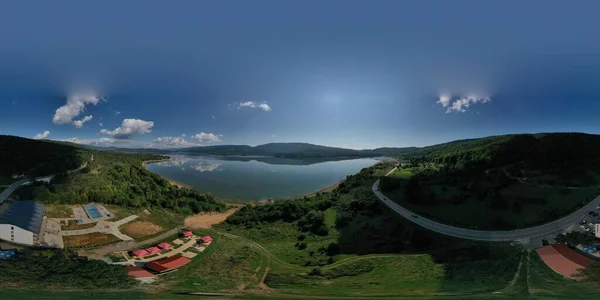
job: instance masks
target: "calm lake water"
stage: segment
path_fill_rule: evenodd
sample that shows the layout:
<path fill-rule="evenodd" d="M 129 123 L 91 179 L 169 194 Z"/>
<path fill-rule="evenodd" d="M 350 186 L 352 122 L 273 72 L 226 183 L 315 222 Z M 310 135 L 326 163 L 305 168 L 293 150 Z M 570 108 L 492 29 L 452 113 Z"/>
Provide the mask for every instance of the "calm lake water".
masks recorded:
<path fill-rule="evenodd" d="M 256 200 L 288 198 L 302 196 L 320 190 L 338 182 L 348 175 L 355 174 L 361 169 L 377 163 L 378 159 L 366 158 L 334 161 L 302 160 L 267 157 L 235 157 L 213 156 L 171 156 L 173 160 L 147 164 L 148 169 L 162 176 L 194 187 L 202 192 L 210 192 L 217 197 L 229 200 L 251 201 Z"/>

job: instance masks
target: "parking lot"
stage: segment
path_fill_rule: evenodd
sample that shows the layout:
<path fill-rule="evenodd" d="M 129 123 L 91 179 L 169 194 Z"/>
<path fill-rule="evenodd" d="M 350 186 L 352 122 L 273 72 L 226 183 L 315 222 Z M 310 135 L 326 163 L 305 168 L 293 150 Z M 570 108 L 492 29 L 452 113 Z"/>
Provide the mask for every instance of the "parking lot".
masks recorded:
<path fill-rule="evenodd" d="M 577 227 L 578 231 L 588 232 L 594 234 L 595 232 L 595 224 L 600 224 L 600 206 L 598 206 L 595 210 L 589 211 L 585 216 L 579 223 Z"/>

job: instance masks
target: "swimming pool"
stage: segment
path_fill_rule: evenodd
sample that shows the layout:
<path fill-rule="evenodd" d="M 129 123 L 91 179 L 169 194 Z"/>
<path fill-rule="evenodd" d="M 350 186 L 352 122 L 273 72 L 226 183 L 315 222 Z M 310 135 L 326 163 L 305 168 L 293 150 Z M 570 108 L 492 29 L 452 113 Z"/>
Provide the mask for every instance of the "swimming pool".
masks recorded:
<path fill-rule="evenodd" d="M 89 217 L 93 219 L 100 218 L 102 217 L 95 204 L 86 204 L 88 205 L 84 205 L 84 209 L 85 209 Z"/>

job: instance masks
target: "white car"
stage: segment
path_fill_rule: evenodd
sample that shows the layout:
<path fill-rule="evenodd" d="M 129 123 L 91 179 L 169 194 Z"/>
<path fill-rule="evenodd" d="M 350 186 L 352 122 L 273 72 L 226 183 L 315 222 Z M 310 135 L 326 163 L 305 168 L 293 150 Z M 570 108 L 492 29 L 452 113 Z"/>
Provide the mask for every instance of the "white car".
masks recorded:
<path fill-rule="evenodd" d="M 588 227 L 587 226 L 584 230 L 587 232 L 589 232 L 591 229 Z"/>
<path fill-rule="evenodd" d="M 580 229 L 584 230 L 588 228 L 583 225 L 578 226 L 580 227 Z"/>

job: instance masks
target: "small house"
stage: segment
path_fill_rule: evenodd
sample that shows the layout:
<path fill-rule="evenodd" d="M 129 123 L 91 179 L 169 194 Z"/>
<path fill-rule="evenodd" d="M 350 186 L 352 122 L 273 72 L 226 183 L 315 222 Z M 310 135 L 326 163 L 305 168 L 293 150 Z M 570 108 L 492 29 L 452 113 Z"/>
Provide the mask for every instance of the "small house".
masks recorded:
<path fill-rule="evenodd" d="M 190 231 L 185 231 L 184 233 L 183 231 L 183 235 L 185 238 L 189 238 L 193 236 L 193 233 Z"/>
<path fill-rule="evenodd" d="M 157 246 L 160 248 L 164 250 L 169 249 L 172 247 L 169 243 L 165 242 L 161 243 Z"/>
<path fill-rule="evenodd" d="M 201 243 L 205 243 L 206 244 L 212 242 L 212 238 L 209 236 L 205 236 L 201 238 L 200 239 Z"/>
<path fill-rule="evenodd" d="M 150 254 L 144 249 L 138 249 L 133 251 L 132 250 L 133 255 L 138 257 L 142 257 Z"/>
<path fill-rule="evenodd" d="M 145 249 L 149 254 L 153 254 L 160 253 L 161 251 L 158 247 L 154 246 L 155 247 L 152 247 Z"/>

